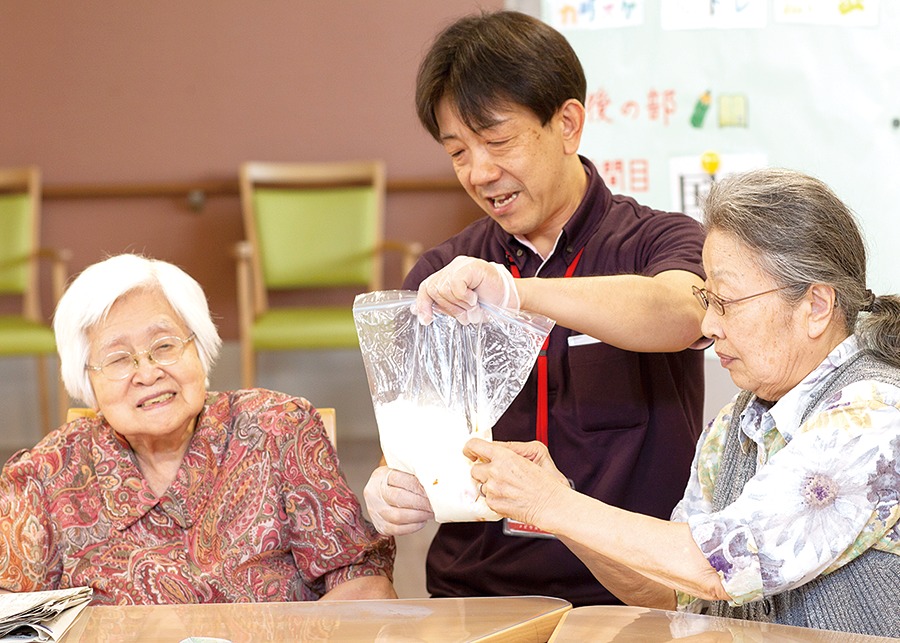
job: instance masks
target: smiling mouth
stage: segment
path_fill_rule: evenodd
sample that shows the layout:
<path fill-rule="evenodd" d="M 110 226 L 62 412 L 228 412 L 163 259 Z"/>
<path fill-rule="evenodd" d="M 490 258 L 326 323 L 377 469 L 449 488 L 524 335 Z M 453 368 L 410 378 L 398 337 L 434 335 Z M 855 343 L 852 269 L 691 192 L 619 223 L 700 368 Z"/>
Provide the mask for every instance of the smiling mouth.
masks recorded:
<path fill-rule="evenodd" d="M 519 193 L 518 192 L 510 193 L 496 197 L 486 197 L 492 204 L 494 208 L 500 208 L 505 206 L 514 201 L 518 197 Z"/>
<path fill-rule="evenodd" d="M 146 400 L 138 405 L 139 408 L 147 409 L 165 402 L 174 397 L 174 393 L 168 392 L 170 393 L 165 393 L 150 399 Z"/>

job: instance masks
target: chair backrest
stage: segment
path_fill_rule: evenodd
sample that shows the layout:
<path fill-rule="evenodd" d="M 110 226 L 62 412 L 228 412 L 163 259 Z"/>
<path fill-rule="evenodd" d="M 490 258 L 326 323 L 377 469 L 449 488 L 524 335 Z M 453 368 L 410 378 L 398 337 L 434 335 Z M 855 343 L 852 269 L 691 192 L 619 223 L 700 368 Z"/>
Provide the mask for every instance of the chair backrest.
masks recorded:
<path fill-rule="evenodd" d="M 358 286 L 366 290 L 381 289 L 382 259 L 378 250 L 382 243 L 385 193 L 385 169 L 382 161 L 326 163 L 293 163 L 247 162 L 240 166 L 240 190 L 245 233 L 252 247 L 254 307 L 258 314 L 268 308 L 267 291 L 329 287 Z"/>
<path fill-rule="evenodd" d="M 336 439 L 336 413 L 335 408 L 329 407 L 317 408 L 320 414 L 325 430 L 326 434 L 334 447 L 337 448 Z"/>
<path fill-rule="evenodd" d="M 336 449 L 336 412 L 334 408 L 329 407 L 318 408 L 325 430 L 327 436 Z M 95 417 L 97 412 L 93 409 L 80 407 L 69 407 L 66 417 L 66 423 L 71 422 L 79 418 L 86 417 Z"/>
<path fill-rule="evenodd" d="M 37 262 L 33 260 L 39 244 L 40 214 L 40 170 L 36 167 L 0 168 L 0 294 L 23 296 L 23 315 L 35 321 L 40 320 L 40 303 L 37 288 Z"/>
<path fill-rule="evenodd" d="M 80 418 L 91 418 L 96 416 L 96 412 L 94 409 L 81 407 L 70 407 L 67 412 L 65 422 L 68 423 Z"/>

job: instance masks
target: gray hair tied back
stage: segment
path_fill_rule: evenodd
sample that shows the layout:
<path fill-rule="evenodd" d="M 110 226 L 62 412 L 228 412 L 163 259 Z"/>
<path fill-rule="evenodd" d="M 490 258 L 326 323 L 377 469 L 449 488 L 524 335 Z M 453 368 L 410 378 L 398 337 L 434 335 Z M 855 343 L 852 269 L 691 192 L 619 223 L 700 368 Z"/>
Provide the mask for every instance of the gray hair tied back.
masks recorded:
<path fill-rule="evenodd" d="M 875 294 L 869 289 L 866 289 L 865 294 L 866 292 L 867 299 L 866 303 L 862 306 L 861 311 L 864 312 L 872 312 L 877 298 Z"/>

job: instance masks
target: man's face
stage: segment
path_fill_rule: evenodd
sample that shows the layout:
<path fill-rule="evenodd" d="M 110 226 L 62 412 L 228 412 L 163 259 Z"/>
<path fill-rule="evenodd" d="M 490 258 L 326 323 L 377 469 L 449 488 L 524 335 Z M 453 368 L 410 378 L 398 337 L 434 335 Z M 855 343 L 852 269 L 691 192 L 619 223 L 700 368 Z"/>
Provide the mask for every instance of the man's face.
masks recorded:
<path fill-rule="evenodd" d="M 442 144 L 451 158 L 458 179 L 474 201 L 508 233 L 528 238 L 534 242 L 534 237 L 552 236 L 554 242 L 559 231 L 580 203 L 584 191 L 572 190 L 572 180 L 565 173 L 571 170 L 570 157 L 577 149 L 577 139 L 574 147 L 567 129 L 570 125 L 565 114 L 571 106 L 563 106 L 546 125 L 542 126 L 537 116 L 525 107 L 513 104 L 495 110 L 487 127 L 474 131 L 465 124 L 450 101 L 444 98 L 437 104 L 436 115 Z"/>

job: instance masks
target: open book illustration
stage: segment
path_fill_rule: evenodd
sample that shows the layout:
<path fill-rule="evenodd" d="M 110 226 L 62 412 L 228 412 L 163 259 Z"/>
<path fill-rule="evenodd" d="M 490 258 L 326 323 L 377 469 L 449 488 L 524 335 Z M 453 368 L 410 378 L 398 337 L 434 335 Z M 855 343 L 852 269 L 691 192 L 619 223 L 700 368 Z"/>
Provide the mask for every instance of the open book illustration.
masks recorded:
<path fill-rule="evenodd" d="M 14 641 L 18 642 L 31 641 L 58 641 L 70 627 L 78 615 L 88 604 L 92 596 L 92 589 L 88 587 L 78 587 L 69 589 L 22 593 L 0 594 L 0 641 Z"/>

